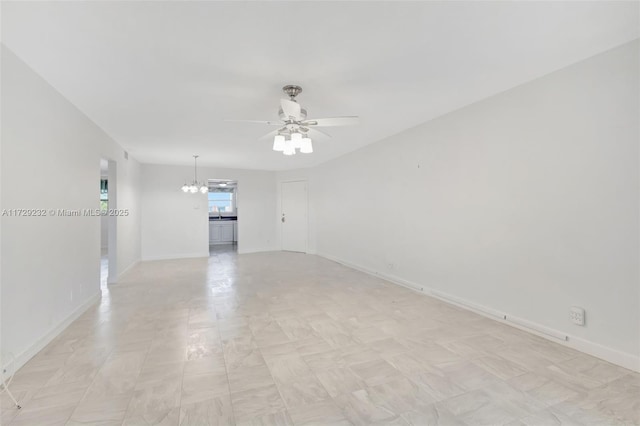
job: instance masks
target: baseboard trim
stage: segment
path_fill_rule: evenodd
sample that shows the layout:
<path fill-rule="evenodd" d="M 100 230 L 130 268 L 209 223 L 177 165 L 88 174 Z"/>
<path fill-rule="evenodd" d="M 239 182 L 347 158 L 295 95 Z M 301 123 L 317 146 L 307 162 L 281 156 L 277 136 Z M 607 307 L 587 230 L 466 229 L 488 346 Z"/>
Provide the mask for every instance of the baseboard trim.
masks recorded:
<path fill-rule="evenodd" d="M 151 256 L 143 256 L 141 260 L 144 261 L 172 260 L 177 259 L 200 258 L 205 257 L 209 257 L 209 251 L 205 252 L 198 253 L 174 254 L 167 255 Z"/>
<path fill-rule="evenodd" d="M 317 252 L 316 255 L 341 264 L 348 267 L 352 269 L 358 270 L 367 274 L 381 278 L 401 286 L 406 287 L 412 290 L 420 292 L 425 292 L 424 287 L 398 277 L 373 270 L 341 259 L 324 253 Z"/>
<path fill-rule="evenodd" d="M 536 323 L 511 315 L 505 315 L 505 320 L 514 324 L 518 328 L 522 328 L 529 330 L 535 331 L 539 335 L 544 335 L 541 337 L 557 339 L 560 343 L 568 341 L 570 336 L 567 334 L 552 328 L 546 327 Z"/>
<path fill-rule="evenodd" d="M 569 336 L 570 347 L 593 356 L 634 371 L 640 372 L 640 357 L 635 357 L 631 354 L 620 351 L 577 337 Z"/>
<path fill-rule="evenodd" d="M 7 364 L 2 365 L 3 369 L 7 369 L 7 374 L 13 374 L 23 366 L 34 356 L 51 342 L 74 321 L 84 313 L 91 307 L 100 301 L 101 297 L 101 293 L 99 292 L 92 296 L 80 306 L 76 308 L 73 312 L 57 325 L 52 328 L 37 340 L 29 347 L 16 356 L 11 365 Z"/>
<path fill-rule="evenodd" d="M 469 310 L 482 315 L 501 320 L 505 320 L 507 316 L 505 313 L 489 308 L 483 305 L 479 305 L 457 297 L 441 292 L 430 289 L 426 291 L 432 296 L 439 299 L 467 310 Z"/>
<path fill-rule="evenodd" d="M 250 249 L 246 250 L 242 249 L 238 249 L 238 254 L 249 254 L 266 252 L 270 252 L 277 251 L 277 249 L 273 248 L 259 248 L 255 249 Z"/>
<path fill-rule="evenodd" d="M 137 266 L 141 261 L 141 259 L 138 259 L 134 261 L 121 272 L 119 273 L 117 277 L 117 281 L 118 281 L 127 273 Z"/>
<path fill-rule="evenodd" d="M 640 357 L 598 344 L 598 343 L 574 336 L 513 315 L 480 305 L 466 299 L 461 298 L 390 275 L 364 267 L 325 253 L 316 253 L 321 257 L 373 276 L 381 278 L 392 283 L 438 299 L 453 305 L 538 336 L 576 350 L 593 356 L 633 371 L 640 372 Z"/>

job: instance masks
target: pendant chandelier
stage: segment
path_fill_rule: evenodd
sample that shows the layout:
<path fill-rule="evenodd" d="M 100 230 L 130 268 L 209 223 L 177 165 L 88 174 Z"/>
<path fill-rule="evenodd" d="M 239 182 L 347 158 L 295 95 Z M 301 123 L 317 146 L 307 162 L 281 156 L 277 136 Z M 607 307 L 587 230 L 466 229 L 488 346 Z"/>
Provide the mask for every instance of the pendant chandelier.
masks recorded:
<path fill-rule="evenodd" d="M 203 182 L 198 182 L 197 175 L 197 161 L 198 155 L 193 155 L 194 159 L 194 180 L 189 184 L 185 183 L 181 188 L 183 192 L 188 193 L 197 193 L 199 192 L 204 194 L 208 193 L 208 186 Z"/>

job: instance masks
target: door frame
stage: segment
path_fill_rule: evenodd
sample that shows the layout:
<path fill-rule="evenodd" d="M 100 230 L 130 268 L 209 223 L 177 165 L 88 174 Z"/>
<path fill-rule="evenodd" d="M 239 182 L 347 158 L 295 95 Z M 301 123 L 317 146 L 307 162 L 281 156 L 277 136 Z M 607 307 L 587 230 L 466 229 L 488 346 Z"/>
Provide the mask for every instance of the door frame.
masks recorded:
<path fill-rule="evenodd" d="M 280 201 L 279 204 L 279 210 L 277 218 L 280 229 L 280 250 L 285 251 L 283 247 L 284 243 L 283 232 L 284 232 L 281 220 L 283 209 L 283 184 L 289 183 L 304 182 L 306 191 L 305 192 L 305 205 L 307 214 L 306 221 L 306 226 L 305 245 L 303 253 L 307 254 L 309 247 L 309 199 L 308 192 L 309 194 L 308 179 L 291 179 L 287 180 L 280 181 L 279 190 Z"/>
<path fill-rule="evenodd" d="M 107 215 L 107 247 L 108 271 L 107 284 L 114 284 L 118 282 L 118 266 L 117 262 L 118 256 L 118 217 L 115 215 Z M 107 164 L 108 198 L 108 210 L 118 210 L 118 195 L 117 191 L 118 181 L 117 177 L 118 173 L 118 162 L 107 156 L 100 156 L 99 166 L 101 167 L 101 162 L 106 160 Z M 99 282 L 99 287 L 101 282 L 101 276 Z"/>

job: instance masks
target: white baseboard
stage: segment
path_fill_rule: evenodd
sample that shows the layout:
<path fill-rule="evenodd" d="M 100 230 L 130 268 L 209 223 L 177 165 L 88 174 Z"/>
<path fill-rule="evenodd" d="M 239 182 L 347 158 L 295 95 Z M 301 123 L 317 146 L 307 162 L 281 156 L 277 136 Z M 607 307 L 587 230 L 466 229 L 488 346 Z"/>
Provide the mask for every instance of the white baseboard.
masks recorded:
<path fill-rule="evenodd" d="M 636 372 L 640 372 L 640 357 L 624 352 L 581 338 L 571 335 L 559 330 L 554 329 L 490 308 L 480 305 L 468 300 L 461 298 L 390 275 L 376 271 L 324 253 L 317 253 L 318 256 L 334 261 L 350 268 L 355 269 L 373 276 L 379 277 L 393 283 L 441 300 L 445 302 L 476 313 L 505 324 L 593 356 Z"/>
<path fill-rule="evenodd" d="M 580 351 L 609 362 L 640 373 L 640 357 L 635 357 L 631 354 L 616 350 L 582 338 L 569 336 L 568 346 Z"/>
<path fill-rule="evenodd" d="M 141 261 L 141 259 L 138 259 L 134 261 L 121 272 L 119 273 L 117 277 L 117 281 L 118 281 L 127 273 L 138 265 Z"/>
<path fill-rule="evenodd" d="M 167 255 L 147 256 L 142 256 L 142 261 L 147 261 L 168 260 L 179 259 L 196 258 L 209 257 L 209 253 L 207 250 L 206 252 L 192 253 L 171 254 Z"/>
<path fill-rule="evenodd" d="M 238 248 L 238 254 L 250 254 L 255 253 L 270 252 L 277 251 L 277 249 L 273 248 L 260 248 L 246 249 L 242 249 Z"/>
<path fill-rule="evenodd" d="M 434 297 L 464 309 L 472 311 L 485 316 L 489 316 L 493 318 L 502 320 L 506 319 L 506 314 L 502 312 L 489 308 L 483 305 L 475 304 L 463 299 L 452 296 L 446 293 L 436 291 L 428 288 L 425 292 Z"/>
<path fill-rule="evenodd" d="M 424 292 L 424 287 L 400 278 L 380 272 L 372 270 L 368 268 L 349 262 L 327 254 L 318 252 L 316 255 L 341 264 L 350 268 L 355 269 L 370 275 L 382 278 L 395 284 L 397 284 L 415 291 Z"/>
<path fill-rule="evenodd" d="M 92 296 L 80 306 L 76 308 L 73 312 L 57 325 L 52 328 L 37 340 L 29 347 L 16 356 L 11 365 L 6 364 L 2 365 L 4 371 L 5 367 L 8 374 L 12 374 L 25 365 L 28 361 L 45 347 L 52 341 L 74 321 L 78 318 L 92 306 L 98 302 L 101 298 L 101 293 L 99 292 Z M 8 360 L 2 360 L 5 362 Z"/>

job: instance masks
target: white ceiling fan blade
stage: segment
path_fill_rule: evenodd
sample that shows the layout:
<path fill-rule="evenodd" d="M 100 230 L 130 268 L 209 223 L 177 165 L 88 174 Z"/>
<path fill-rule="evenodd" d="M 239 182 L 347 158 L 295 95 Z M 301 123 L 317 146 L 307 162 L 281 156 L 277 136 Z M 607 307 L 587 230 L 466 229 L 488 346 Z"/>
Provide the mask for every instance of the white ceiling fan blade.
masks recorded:
<path fill-rule="evenodd" d="M 331 138 L 332 136 L 324 132 L 317 129 L 311 128 L 309 128 L 306 133 L 313 139 L 318 139 Z"/>
<path fill-rule="evenodd" d="M 283 112 L 285 116 L 291 118 L 295 120 L 300 120 L 301 116 L 301 109 L 300 105 L 296 102 L 289 100 L 285 99 L 281 99 L 281 107 Z"/>
<path fill-rule="evenodd" d="M 280 121 L 276 121 L 256 120 L 242 120 L 226 119 L 223 121 L 228 122 L 232 122 L 251 123 L 262 124 L 271 125 L 282 126 L 284 123 Z"/>
<path fill-rule="evenodd" d="M 260 137 L 259 140 L 266 140 L 270 139 L 274 137 L 282 131 L 286 129 L 285 127 L 279 129 L 268 133 Z"/>
<path fill-rule="evenodd" d="M 354 125 L 359 123 L 359 116 L 344 116 L 342 117 L 321 118 L 317 119 L 309 119 L 302 122 L 301 124 L 305 126 L 320 126 L 324 127 L 341 126 Z"/>

